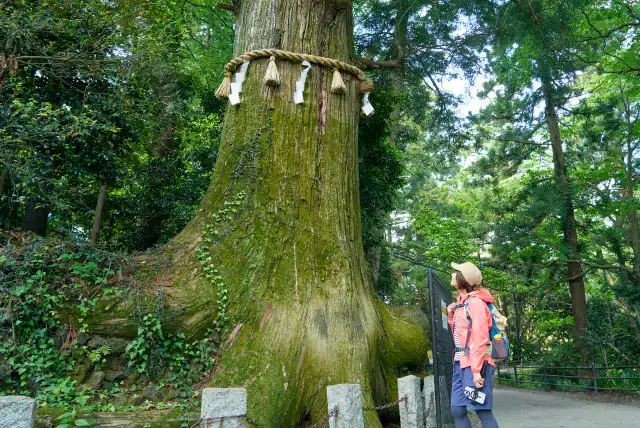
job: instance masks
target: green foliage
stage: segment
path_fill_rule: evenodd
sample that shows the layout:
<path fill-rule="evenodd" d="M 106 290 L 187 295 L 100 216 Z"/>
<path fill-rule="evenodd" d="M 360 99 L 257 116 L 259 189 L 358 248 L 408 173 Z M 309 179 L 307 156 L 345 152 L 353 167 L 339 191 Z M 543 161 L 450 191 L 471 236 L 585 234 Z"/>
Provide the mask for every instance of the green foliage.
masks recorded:
<path fill-rule="evenodd" d="M 71 410 L 58 423 L 73 426 L 86 426 L 76 410 L 91 411 L 113 411 L 132 407 L 112 404 L 118 394 L 136 391 L 135 385 L 130 385 L 128 390 L 116 382 L 107 390 L 96 390 L 80 384 L 72 376 L 77 365 L 89 362 L 96 371 L 108 364 L 114 350 L 106 344 L 92 348 L 78 343 L 74 338 L 86 325 L 86 318 L 103 298 L 126 298 L 126 283 L 114 282 L 115 271 L 124 269 L 127 260 L 119 255 L 59 241 L 26 236 L 25 241 L 0 248 L 0 276 L 3 286 L 0 290 L 0 379 L 0 391 L 5 394 L 18 394 L 35 396 L 41 407 L 54 407 Z M 140 318 L 137 335 L 126 347 L 126 360 L 130 369 L 148 378 L 158 379 L 158 389 L 168 385 L 180 391 L 179 402 L 145 403 L 146 408 L 181 407 L 191 409 L 194 379 L 190 372 L 209 373 L 216 363 L 216 349 L 211 339 L 212 330 L 207 331 L 201 340 L 187 341 L 183 333 L 167 333 L 156 313 L 143 313 Z M 11 240 L 24 237 L 14 234 Z"/>
<path fill-rule="evenodd" d="M 123 258 L 91 249 L 58 242 L 27 237 L 25 242 L 19 246 L 8 245 L 0 250 L 0 273 L 3 286 L 0 295 L 3 311 L 0 320 L 0 335 L 3 339 L 0 348 L 0 364 L 5 372 L 0 385 L 3 389 L 26 394 L 29 390 L 37 391 L 43 401 L 63 401 L 68 398 L 73 398 L 73 382 L 66 377 L 66 373 L 71 370 L 75 362 L 71 355 L 73 348 L 67 340 L 78 325 L 81 332 L 86 326 L 84 318 L 102 295 L 118 294 L 122 291 L 108 285 L 108 280 L 124 262 Z M 78 313 L 78 317 L 67 320 L 63 315 L 71 303 Z M 108 353 L 106 348 L 94 355 L 100 362 Z"/>
<path fill-rule="evenodd" d="M 166 242 L 177 234 L 191 218 L 209 184 L 217 154 L 220 132 L 220 116 L 214 112 L 204 117 L 198 117 L 199 112 L 193 112 L 193 122 L 175 135 L 176 145 L 167 157 L 159 158 L 150 156 L 140 159 L 140 163 L 127 170 L 121 185 L 112 189 L 105 209 L 112 214 L 104 220 L 104 229 L 103 240 L 112 243 L 117 247 L 129 250 L 143 250 Z"/>
<path fill-rule="evenodd" d="M 100 365 L 106 363 L 106 357 L 111 353 L 111 349 L 107 346 L 103 346 L 99 348 L 91 351 L 90 350 L 89 356 L 89 360 L 94 364 L 99 366 Z"/>
<path fill-rule="evenodd" d="M 217 151 L 220 117 L 224 104 L 214 99 L 212 86 L 230 53 L 230 17 L 204 5 L 167 1 L 144 3 L 127 1 L 110 4 L 92 0 L 79 2 L 61 1 L 10 2 L 1 10 L 0 39 L 6 41 L 0 51 L 1 58 L 17 58 L 17 71 L 0 75 L 0 160 L 6 179 L 0 197 L 0 223 L 9 227 L 19 226 L 31 199 L 48 214 L 48 230 L 85 241 L 93 221 L 92 212 L 100 186 L 107 183 L 107 203 L 104 214 L 103 240 L 126 249 L 144 249 L 167 241 L 187 222 L 207 185 Z"/>
<path fill-rule="evenodd" d="M 468 224 L 458 215 L 454 212 L 447 213 L 446 207 L 442 207 L 438 210 L 431 207 L 423 207 L 416 218 L 414 224 L 414 229 L 423 239 L 424 254 L 427 258 L 432 259 L 437 258 L 444 261 L 448 260 L 453 261 L 471 259 L 474 251 L 477 247 Z"/>
<path fill-rule="evenodd" d="M 385 245 L 385 233 L 391 211 L 398 205 L 399 189 L 405 184 L 401 153 L 391 140 L 392 117 L 394 110 L 398 108 L 399 99 L 394 90 L 388 87 L 390 83 L 380 79 L 377 84 L 382 85 L 372 95 L 371 100 L 376 106 L 376 114 L 360 124 L 358 137 L 359 147 L 359 178 L 363 244 L 365 253 L 380 251 L 379 257 L 373 257 L 369 267 L 374 273 L 374 287 L 381 296 L 388 296 L 397 285 L 397 278 L 392 269 L 388 250 Z"/>
<path fill-rule="evenodd" d="M 180 383 L 184 382 L 184 376 L 189 370 L 192 364 L 199 365 L 204 373 L 212 369 L 216 361 L 213 356 L 216 351 L 210 342 L 211 329 L 206 333 L 204 339 L 187 344 L 184 333 L 172 334 L 164 333 L 160 320 L 153 314 L 145 314 L 138 327 L 137 335 L 126 347 L 128 359 L 128 366 L 136 369 L 138 373 L 160 374 L 162 369 L 167 369 L 171 372 L 170 380 Z"/>

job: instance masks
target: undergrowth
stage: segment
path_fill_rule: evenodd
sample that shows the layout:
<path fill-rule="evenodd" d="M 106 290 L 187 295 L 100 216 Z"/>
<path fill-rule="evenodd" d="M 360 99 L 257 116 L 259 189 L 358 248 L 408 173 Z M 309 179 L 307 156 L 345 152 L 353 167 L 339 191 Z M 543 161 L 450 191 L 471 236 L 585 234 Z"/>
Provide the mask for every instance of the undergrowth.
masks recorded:
<path fill-rule="evenodd" d="M 198 391 L 193 387 L 197 382 L 189 373 L 195 369 L 196 374 L 209 373 L 215 364 L 216 350 L 207 333 L 202 340 L 188 342 L 183 334 L 168 334 L 155 313 L 143 313 L 138 321 L 137 335 L 126 345 L 127 377 L 125 381 L 114 382 L 107 388 L 93 388 L 74 379 L 74 368 L 79 364 L 90 364 L 93 370 L 101 370 L 112 356 L 112 349 L 107 345 L 91 348 L 77 339 L 87 332 L 87 318 L 103 297 L 128 299 L 132 293 L 132 282 L 123 278 L 122 273 L 131 261 L 129 257 L 86 246 L 28 235 L 11 234 L 0 236 L 5 244 L 0 250 L 0 395 L 18 394 L 35 397 L 40 407 L 49 407 L 69 410 L 56 421 L 56 426 L 83 426 L 92 422 L 78 417 L 82 412 L 173 408 L 191 410 L 197 405 Z M 114 404 L 118 395 L 140 393 L 144 390 L 162 390 L 168 388 L 175 391 L 171 400 L 147 400 L 136 405 Z"/>

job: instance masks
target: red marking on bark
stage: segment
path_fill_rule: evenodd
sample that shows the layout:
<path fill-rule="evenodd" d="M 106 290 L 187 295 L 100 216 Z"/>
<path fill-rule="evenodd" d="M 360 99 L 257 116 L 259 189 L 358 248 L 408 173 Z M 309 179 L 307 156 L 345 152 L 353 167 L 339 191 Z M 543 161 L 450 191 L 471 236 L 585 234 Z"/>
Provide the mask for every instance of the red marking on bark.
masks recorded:
<path fill-rule="evenodd" d="M 260 331 L 262 330 L 264 323 L 270 316 L 273 310 L 273 305 L 270 303 L 265 310 L 261 321 L 260 323 L 259 330 Z"/>
<path fill-rule="evenodd" d="M 242 327 L 243 325 L 243 323 L 238 323 L 234 328 L 231 333 L 228 339 L 230 342 L 234 338 Z"/>

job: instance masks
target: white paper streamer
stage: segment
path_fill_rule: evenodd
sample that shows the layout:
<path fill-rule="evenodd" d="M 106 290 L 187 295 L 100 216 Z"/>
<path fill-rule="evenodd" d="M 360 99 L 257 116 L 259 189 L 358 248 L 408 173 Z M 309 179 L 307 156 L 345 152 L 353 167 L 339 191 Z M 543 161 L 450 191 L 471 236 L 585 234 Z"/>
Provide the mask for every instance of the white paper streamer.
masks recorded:
<path fill-rule="evenodd" d="M 236 105 L 240 103 L 240 94 L 242 91 L 242 87 L 245 77 L 250 61 L 246 61 L 242 63 L 239 71 L 234 74 L 234 82 L 231 83 L 230 87 L 230 91 L 229 100 L 232 105 Z"/>
<path fill-rule="evenodd" d="M 309 62 L 305 60 L 301 64 L 307 68 L 302 70 L 300 78 L 296 83 L 296 90 L 294 93 L 294 103 L 297 104 L 303 103 L 303 95 L 306 78 L 311 66 Z"/>
<path fill-rule="evenodd" d="M 369 92 L 363 94 L 362 105 L 362 111 L 367 117 L 371 115 L 373 113 L 374 109 L 369 100 Z"/>

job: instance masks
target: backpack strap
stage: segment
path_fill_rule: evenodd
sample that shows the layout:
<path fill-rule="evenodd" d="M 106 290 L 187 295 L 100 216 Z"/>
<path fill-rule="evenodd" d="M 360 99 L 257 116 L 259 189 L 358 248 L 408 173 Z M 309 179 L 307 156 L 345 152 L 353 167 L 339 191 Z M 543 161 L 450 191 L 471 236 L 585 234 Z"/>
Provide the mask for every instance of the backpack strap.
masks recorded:
<path fill-rule="evenodd" d="M 468 329 L 466 341 L 464 349 L 465 356 L 468 356 L 470 349 L 469 345 L 471 329 L 472 325 L 472 319 L 470 315 L 469 308 L 469 302 L 471 298 L 471 297 L 466 300 L 466 301 L 464 305 L 465 311 L 466 316 L 468 321 Z"/>
<path fill-rule="evenodd" d="M 470 349 L 469 345 L 471 328 L 472 324 L 472 320 L 470 316 L 469 308 L 468 308 L 470 297 L 464 302 L 466 303 L 456 305 L 455 308 L 456 309 L 464 307 L 466 316 L 468 323 L 468 328 L 467 335 L 464 347 L 460 348 L 461 347 L 455 347 L 455 352 L 464 352 L 465 356 L 468 356 Z"/>

